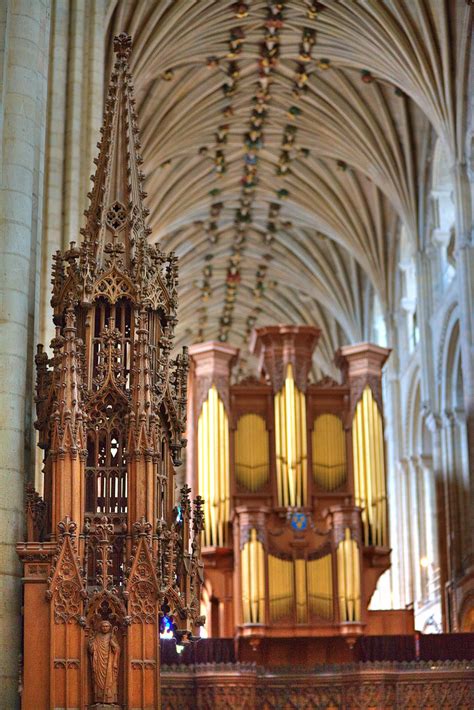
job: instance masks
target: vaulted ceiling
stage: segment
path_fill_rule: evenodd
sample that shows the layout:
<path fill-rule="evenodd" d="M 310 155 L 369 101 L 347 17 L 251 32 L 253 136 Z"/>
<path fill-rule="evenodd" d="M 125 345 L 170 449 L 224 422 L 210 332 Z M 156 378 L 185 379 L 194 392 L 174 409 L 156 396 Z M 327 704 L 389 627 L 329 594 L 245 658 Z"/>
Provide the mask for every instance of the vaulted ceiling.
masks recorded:
<path fill-rule="evenodd" d="M 107 48 L 112 46 L 112 36 L 126 30 L 134 37 L 132 60 L 153 239 L 180 255 L 180 342 L 222 339 L 245 350 L 252 327 L 277 322 L 318 323 L 324 332 L 315 363 L 315 375 L 332 372 L 332 353 L 341 344 L 371 338 L 375 293 L 383 312 L 392 312 L 400 226 L 403 222 L 415 249 L 421 238 L 429 162 L 435 135 L 441 136 L 453 163 L 463 158 L 466 74 L 468 70 L 472 12 L 465 0 L 290 0 L 280 3 L 258 0 L 241 3 L 218 0 L 116 0 L 109 2 Z"/>

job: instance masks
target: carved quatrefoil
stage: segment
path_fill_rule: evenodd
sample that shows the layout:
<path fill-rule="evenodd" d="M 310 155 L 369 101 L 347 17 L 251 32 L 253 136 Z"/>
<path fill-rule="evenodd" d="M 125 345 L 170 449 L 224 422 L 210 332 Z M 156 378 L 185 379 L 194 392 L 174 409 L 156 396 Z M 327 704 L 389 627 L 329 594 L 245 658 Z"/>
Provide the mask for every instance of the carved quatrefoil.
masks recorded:
<path fill-rule="evenodd" d="M 116 233 L 122 230 L 126 224 L 127 218 L 127 214 L 125 208 L 119 201 L 115 201 L 109 208 L 106 214 L 106 223 L 110 230 Z"/>

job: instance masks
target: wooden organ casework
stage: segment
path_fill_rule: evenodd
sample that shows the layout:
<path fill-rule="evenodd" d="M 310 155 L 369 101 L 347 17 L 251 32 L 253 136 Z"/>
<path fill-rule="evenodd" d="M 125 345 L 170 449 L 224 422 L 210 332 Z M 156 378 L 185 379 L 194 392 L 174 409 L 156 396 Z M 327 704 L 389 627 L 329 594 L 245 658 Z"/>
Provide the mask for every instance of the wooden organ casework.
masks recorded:
<path fill-rule="evenodd" d="M 251 348 L 258 359 L 260 376 L 231 385 L 231 370 L 238 353 L 226 344 L 212 342 L 191 346 L 188 477 L 190 483 L 203 498 L 207 525 L 202 537 L 205 568 L 203 602 L 208 618 L 208 633 L 213 636 L 236 636 L 258 644 L 258 639 L 339 636 L 352 640 L 367 630 L 367 608 L 379 577 L 389 566 L 388 528 L 381 384 L 382 368 L 390 351 L 368 343 L 341 348 L 336 355 L 342 384 L 328 378 L 308 385 L 308 375 L 320 331 L 311 326 L 272 326 L 254 330 Z"/>
<path fill-rule="evenodd" d="M 124 34 L 115 38 L 116 59 L 110 82 L 93 185 L 82 242 L 54 255 L 52 304 L 56 329 L 51 358 L 38 345 L 36 402 L 39 443 L 44 452 L 44 499 L 30 486 L 27 491 L 27 540 L 16 547 L 24 567 L 24 633 L 22 707 L 28 710 L 93 708 L 154 710 L 160 706 L 159 632 L 164 621 L 184 643 L 196 635 L 200 612 L 202 500 L 190 501 L 188 487 L 175 499 L 174 466 L 179 465 L 185 426 L 188 359 L 186 349 L 173 360 L 170 356 L 177 317 L 177 259 L 149 242 L 139 140 L 128 61 L 132 39 Z"/>

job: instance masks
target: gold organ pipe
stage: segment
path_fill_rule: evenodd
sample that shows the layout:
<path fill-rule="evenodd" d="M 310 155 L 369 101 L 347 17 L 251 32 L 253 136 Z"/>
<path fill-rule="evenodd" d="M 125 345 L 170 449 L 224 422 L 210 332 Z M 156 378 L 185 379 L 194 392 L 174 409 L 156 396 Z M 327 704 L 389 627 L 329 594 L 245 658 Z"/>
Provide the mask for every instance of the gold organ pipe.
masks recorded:
<path fill-rule="evenodd" d="M 265 555 L 263 545 L 258 539 L 257 529 L 250 530 L 250 538 L 244 545 L 241 552 L 242 603 L 243 615 L 243 623 L 264 623 L 265 617 Z"/>
<path fill-rule="evenodd" d="M 381 504 L 383 495 L 382 494 L 381 468 L 380 445 L 379 437 L 378 414 L 373 397 L 370 405 L 373 433 L 373 441 L 375 468 L 376 482 L 375 512 L 376 528 L 378 540 L 378 544 L 380 544 L 381 534 L 380 534 L 383 529 L 382 510 Z"/>
<path fill-rule="evenodd" d="M 223 464 L 225 468 L 226 474 L 224 478 L 225 482 L 225 518 L 226 522 L 231 520 L 230 486 L 229 463 L 230 459 L 229 440 L 229 429 L 224 405 L 222 402 L 222 414 L 224 429 L 224 439 L 225 451 L 224 462 Z"/>
<path fill-rule="evenodd" d="M 294 561 L 295 577 L 296 603 L 296 617 L 297 623 L 307 623 L 308 618 L 307 611 L 307 588 L 306 561 L 303 559 L 297 559 Z"/>
<path fill-rule="evenodd" d="M 362 398 L 357 405 L 353 423 L 353 439 L 355 486 L 356 504 L 363 508 L 362 518 L 364 531 L 364 541 L 366 545 L 387 545 L 387 518 L 383 426 L 381 413 L 368 385 L 364 390 Z"/>
<path fill-rule="evenodd" d="M 309 609 L 310 613 L 327 620 L 333 619 L 333 590 L 332 567 L 332 555 L 330 553 L 322 557 L 314 560 L 308 561 L 307 566 L 308 590 Z"/>
<path fill-rule="evenodd" d="M 259 610 L 258 617 L 259 623 L 265 623 L 265 596 L 266 598 L 265 589 L 265 554 L 262 542 L 258 542 L 258 606 Z"/>
<path fill-rule="evenodd" d="M 373 532 L 373 491 L 374 477 L 372 441 L 370 429 L 369 415 L 367 409 L 367 395 L 366 390 L 364 390 L 362 402 L 363 436 L 364 454 L 366 474 L 365 478 L 366 494 L 366 504 L 369 530 Z"/>
<path fill-rule="evenodd" d="M 341 541 L 337 548 L 337 564 L 338 586 L 338 592 L 340 615 L 340 621 L 346 621 L 348 616 L 346 606 L 346 597 L 345 592 L 346 586 L 345 579 L 344 550 Z"/>
<path fill-rule="evenodd" d="M 294 605 L 294 573 L 292 560 L 284 560 L 272 555 L 268 555 L 269 573 L 269 594 L 270 622 L 276 622 L 285 618 L 291 621 Z"/>
<path fill-rule="evenodd" d="M 250 557 L 249 562 L 250 566 L 249 570 L 250 590 L 250 610 L 252 622 L 257 622 L 258 616 L 258 568 L 257 547 L 256 530 L 252 528 L 250 543 L 249 541 Z"/>
<path fill-rule="evenodd" d="M 372 399 L 372 416 L 374 432 L 374 445 L 376 469 L 377 489 L 376 508 L 377 516 L 378 544 L 383 544 L 384 531 L 383 516 L 383 503 L 384 493 L 381 475 L 383 470 L 380 447 L 380 439 L 381 427 L 379 427 L 379 414 L 375 403 Z"/>
<path fill-rule="evenodd" d="M 263 487 L 269 478 L 269 441 L 265 421 L 261 416 L 254 414 L 247 414 L 239 417 L 235 438 L 235 469 L 237 482 L 254 493 Z"/>
<path fill-rule="evenodd" d="M 287 506 L 287 479 L 288 475 L 287 466 L 287 423 L 285 407 L 285 402 L 283 394 L 280 397 L 280 411 L 281 433 L 281 454 L 282 476 L 281 484 L 282 488 L 282 505 Z"/>
<path fill-rule="evenodd" d="M 329 553 L 315 560 L 307 561 L 303 559 L 285 560 L 272 555 L 268 555 L 269 583 L 269 597 L 270 621 L 274 623 L 282 620 L 291 621 L 296 613 L 296 623 L 305 624 L 309 622 L 309 614 L 330 621 L 333 617 L 333 594 L 332 555 Z M 338 553 L 342 566 L 338 577 L 342 582 L 342 587 L 345 591 L 348 572 L 344 567 L 345 561 L 343 554 Z M 354 596 L 349 588 L 348 595 L 344 594 L 344 605 L 348 596 L 353 609 L 351 616 L 355 616 L 355 607 Z M 360 589 L 360 581 L 354 577 L 354 582 Z M 347 613 L 341 611 L 341 616 L 344 620 Z M 360 616 L 360 598 L 357 612 Z"/>
<path fill-rule="evenodd" d="M 274 409 L 275 431 L 276 466 L 277 484 L 277 492 L 279 504 L 281 504 L 282 498 L 282 468 L 281 453 L 282 449 L 281 434 L 281 423 L 279 414 L 280 396 L 278 393 L 274 399 Z"/>
<path fill-rule="evenodd" d="M 301 441 L 302 469 L 301 467 L 302 492 L 301 505 L 307 502 L 307 469 L 306 471 L 308 451 L 307 450 L 307 438 L 306 415 L 306 402 L 304 394 L 300 393 L 299 397 L 300 401 L 300 417 L 301 427 L 300 431 Z"/>
<path fill-rule="evenodd" d="M 287 375 L 287 383 L 285 395 L 286 415 L 289 425 L 288 448 L 288 504 L 298 505 L 297 498 L 296 484 L 297 470 L 297 452 L 296 433 L 297 423 L 296 418 L 298 409 L 295 395 L 294 380 Z"/>
<path fill-rule="evenodd" d="M 282 390 L 276 394 L 274 399 L 277 482 L 279 505 L 286 507 L 298 507 L 305 505 L 307 496 L 307 479 L 306 404 L 305 395 L 296 388 L 294 380 L 292 367 L 289 363 L 285 381 Z"/>
<path fill-rule="evenodd" d="M 360 569 L 359 550 L 356 541 L 351 538 L 351 531 L 346 527 L 344 539 L 339 542 L 337 549 L 338 592 L 340 612 L 340 617 L 342 622 L 349 622 L 360 621 L 361 615 Z"/>
<path fill-rule="evenodd" d="M 242 587 L 242 603 L 243 623 L 250 623 L 251 619 L 250 606 L 250 597 L 249 574 L 249 543 L 245 543 L 241 551 L 241 565 Z"/>
<path fill-rule="evenodd" d="M 375 440 L 377 456 L 378 489 L 379 493 L 377 504 L 380 511 L 378 516 L 380 529 L 379 544 L 383 545 L 387 545 L 387 513 L 386 498 L 385 475 L 385 467 L 384 444 L 383 427 L 382 416 L 374 399 L 372 405 L 375 428 Z"/>
<path fill-rule="evenodd" d="M 333 414 L 323 414 L 316 418 L 313 425 L 312 439 L 313 455 L 313 477 L 318 486 L 328 491 L 333 491 L 345 483 L 347 476 L 346 451 L 345 434 L 341 420 Z"/>
<path fill-rule="evenodd" d="M 216 387 L 212 386 L 209 391 L 207 399 L 203 403 L 198 422 L 198 476 L 199 492 L 205 500 L 205 506 L 206 524 L 203 535 L 204 545 L 221 547 L 227 544 L 227 533 L 230 516 L 229 446 L 228 421 L 224 406 L 220 399 Z"/>

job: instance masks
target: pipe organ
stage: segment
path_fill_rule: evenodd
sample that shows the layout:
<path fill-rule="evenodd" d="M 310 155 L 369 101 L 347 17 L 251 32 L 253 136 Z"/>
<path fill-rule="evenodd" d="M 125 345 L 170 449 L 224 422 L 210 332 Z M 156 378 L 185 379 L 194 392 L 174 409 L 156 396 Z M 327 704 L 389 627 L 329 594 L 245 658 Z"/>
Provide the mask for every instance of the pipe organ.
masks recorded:
<path fill-rule="evenodd" d="M 208 520 L 217 522 L 215 535 L 212 521 L 203 539 L 206 598 L 218 599 L 222 607 L 219 624 L 210 629 L 211 635 L 232 636 L 254 643 L 265 638 L 313 637 L 335 635 L 352 638 L 364 633 L 368 623 L 367 608 L 379 577 L 389 566 L 388 530 L 381 389 L 382 368 L 390 351 L 368 343 L 340 348 L 335 360 L 342 373 L 340 382 L 328 378 L 310 384 L 309 373 L 320 330 L 307 326 L 273 326 L 254 330 L 251 347 L 258 360 L 258 375 L 235 383 L 230 378 L 237 351 L 221 343 L 208 343 L 192 346 L 190 388 L 193 403 L 188 416 L 191 457 L 187 460 L 189 484 L 207 500 Z M 204 421 L 208 430 L 217 432 L 212 436 L 203 434 Z M 225 492 L 224 499 L 218 498 L 218 491 Z"/>

